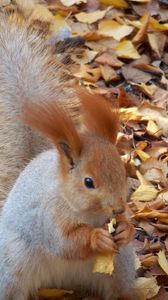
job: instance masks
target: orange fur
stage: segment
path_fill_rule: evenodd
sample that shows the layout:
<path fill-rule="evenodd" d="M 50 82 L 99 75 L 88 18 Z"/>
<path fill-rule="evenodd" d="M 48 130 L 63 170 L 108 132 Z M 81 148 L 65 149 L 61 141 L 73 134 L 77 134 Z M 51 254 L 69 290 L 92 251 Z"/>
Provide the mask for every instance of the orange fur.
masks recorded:
<path fill-rule="evenodd" d="M 85 259 L 89 257 L 89 256 L 93 254 L 93 251 L 90 244 L 91 242 L 91 236 L 93 229 L 91 226 L 84 224 L 76 225 L 67 223 L 66 221 L 66 225 L 65 223 L 61 225 L 60 226 L 65 238 L 70 240 L 70 246 L 72 243 L 72 247 L 64 250 L 63 256 L 67 258 L 68 259 Z"/>
<path fill-rule="evenodd" d="M 38 130 L 50 138 L 53 142 L 59 146 L 59 144 L 64 143 L 68 145 L 71 149 L 74 154 L 79 155 L 82 147 L 82 143 L 80 138 L 76 130 L 73 122 L 71 119 L 61 107 L 57 105 L 55 101 L 44 102 L 36 105 L 35 103 L 27 104 L 24 108 L 24 114 L 22 119 L 25 123 Z"/>
<path fill-rule="evenodd" d="M 116 140 L 119 128 L 119 114 L 118 109 L 112 107 L 109 101 L 104 98 L 101 96 L 91 94 L 85 90 L 83 89 L 77 89 L 77 93 L 81 101 L 84 111 L 84 120 L 86 124 L 86 126 L 98 135 L 100 135 L 114 143 L 116 142 Z"/>

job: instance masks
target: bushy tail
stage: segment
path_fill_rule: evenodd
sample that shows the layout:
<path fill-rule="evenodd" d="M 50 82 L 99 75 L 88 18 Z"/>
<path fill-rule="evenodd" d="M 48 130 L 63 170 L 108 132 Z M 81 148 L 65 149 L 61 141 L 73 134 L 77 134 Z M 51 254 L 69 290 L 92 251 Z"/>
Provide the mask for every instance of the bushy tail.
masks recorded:
<path fill-rule="evenodd" d="M 14 17 L 13 20 L 4 15 L 0 15 L 0 55 L 1 59 L 0 68 L 0 206 L 2 206 L 5 198 L 18 175 L 28 161 L 49 144 L 19 121 L 18 117 L 21 113 L 23 104 L 28 101 L 46 101 L 49 99 L 57 99 L 62 104 L 66 106 L 72 111 L 76 110 L 78 100 L 75 96 L 73 90 L 66 88 L 62 67 L 60 67 L 60 62 L 56 55 L 54 55 L 52 47 L 46 46 L 45 39 L 37 32 L 31 28 L 27 28 L 26 23 L 19 15 Z"/>

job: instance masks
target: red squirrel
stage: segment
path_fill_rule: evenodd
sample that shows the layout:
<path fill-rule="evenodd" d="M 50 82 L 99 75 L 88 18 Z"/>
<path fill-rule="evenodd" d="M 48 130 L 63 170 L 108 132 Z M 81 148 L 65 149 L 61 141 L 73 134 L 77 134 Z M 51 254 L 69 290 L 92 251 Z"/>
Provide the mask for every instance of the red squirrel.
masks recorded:
<path fill-rule="evenodd" d="M 130 242 L 133 235 L 133 228 L 128 220 L 125 212 L 127 188 L 125 170 L 115 145 L 119 122 L 117 113 L 111 110 L 111 106 L 100 97 L 91 95 L 83 91 L 79 92 L 62 84 L 58 60 L 53 58 L 53 49 L 47 47 L 42 38 L 38 33 L 28 29 L 25 24 L 21 26 L 17 22 L 9 23 L 6 17 L 2 16 L 0 30 L 0 55 L 3 59 L 0 65 L 0 106 L 1 112 L 0 121 L 2 125 L 0 132 L 0 192 L 2 203 L 7 196 L 0 220 L 0 300 L 27 300 L 31 297 L 37 298 L 38 288 L 84 288 L 106 300 L 115 300 L 125 297 L 131 300 L 135 299 L 139 300 L 143 299 L 140 292 L 136 290 L 134 285 L 136 274 L 134 263 L 134 251 Z M 93 265 L 97 254 L 106 252 L 115 253 L 114 270 L 112 276 L 92 272 Z M 79 131 L 74 124 L 73 114 L 69 113 L 79 102 L 83 113 L 83 130 Z M 104 226 L 112 216 L 116 218 L 117 226 L 114 236 L 110 235 Z M 23 118 L 27 126 L 17 119 L 21 113 L 24 106 Z M 37 136 L 36 129 L 45 137 Z M 52 145 L 52 149 L 44 151 Z"/>
<path fill-rule="evenodd" d="M 118 116 L 116 112 L 112 112 L 109 103 L 104 101 L 101 97 L 90 95 L 82 90 L 79 96 L 83 110 L 83 120 L 85 128 L 82 132 L 78 132 L 72 120 L 60 106 L 54 101 L 26 105 L 23 118 L 25 122 L 51 139 L 56 148 L 44 152 L 31 161 L 19 176 L 10 193 L 5 204 L 0 221 L 0 299 L 26 300 L 30 297 L 36 297 L 38 288 L 44 287 L 71 288 L 77 288 L 82 287 L 105 299 L 117 300 L 124 296 L 130 299 L 142 299 L 140 293 L 134 287 L 135 275 L 133 246 L 129 243 L 132 238 L 133 232 L 132 226 L 125 215 L 125 202 L 127 188 L 125 170 L 115 145 L 118 128 Z M 114 271 L 112 276 L 91 272 L 97 253 L 111 253 L 115 253 Z M 117 228 L 113 237 L 104 227 L 108 220 L 113 217 L 117 219 Z"/>

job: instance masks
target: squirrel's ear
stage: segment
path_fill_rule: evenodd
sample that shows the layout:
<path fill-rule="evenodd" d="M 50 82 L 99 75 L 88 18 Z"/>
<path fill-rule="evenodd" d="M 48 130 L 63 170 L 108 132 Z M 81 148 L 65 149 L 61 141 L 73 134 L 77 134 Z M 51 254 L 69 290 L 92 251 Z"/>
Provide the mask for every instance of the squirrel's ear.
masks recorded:
<path fill-rule="evenodd" d="M 84 114 L 84 121 L 88 129 L 94 132 L 95 132 L 96 135 L 100 135 L 107 139 L 114 144 L 116 143 L 117 136 L 119 129 L 119 111 L 117 107 L 113 107 L 108 99 L 106 99 L 103 97 L 99 95 L 95 95 L 90 93 L 85 89 L 81 88 L 77 88 L 76 90 L 81 102 Z"/>
<path fill-rule="evenodd" d="M 58 149 L 61 154 L 66 156 L 72 165 L 75 158 L 76 158 L 80 155 L 82 147 L 82 143 L 79 135 L 72 120 L 64 110 L 58 105 L 57 105 L 55 101 L 49 101 L 44 103 L 30 103 L 25 105 L 23 111 L 23 115 L 22 120 L 27 124 L 32 127 L 36 129 L 51 139 Z"/>

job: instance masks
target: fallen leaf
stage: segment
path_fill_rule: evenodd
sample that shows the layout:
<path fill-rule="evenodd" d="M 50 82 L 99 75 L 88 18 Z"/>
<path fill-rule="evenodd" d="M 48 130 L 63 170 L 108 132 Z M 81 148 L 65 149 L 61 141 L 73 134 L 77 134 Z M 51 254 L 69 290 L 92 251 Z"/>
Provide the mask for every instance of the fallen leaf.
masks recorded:
<path fill-rule="evenodd" d="M 99 273 L 103 273 L 111 275 L 113 273 L 114 269 L 114 255 L 110 253 L 111 254 L 106 253 L 108 254 L 101 254 L 97 255 L 95 264 L 94 264 L 92 272 L 94 273 L 98 272 Z"/>
<path fill-rule="evenodd" d="M 101 74 L 103 78 L 106 82 L 113 80 L 119 80 L 120 78 L 120 77 L 113 68 L 108 65 L 100 65 Z"/>
<path fill-rule="evenodd" d="M 143 151 L 139 149 L 136 149 L 135 151 L 142 161 L 145 161 L 150 158 L 150 155 Z"/>
<path fill-rule="evenodd" d="M 79 54 L 73 54 L 71 55 L 71 59 L 78 64 L 86 64 L 90 62 L 94 59 L 98 52 L 86 49 L 85 50 L 83 53 Z"/>
<path fill-rule="evenodd" d="M 101 3 L 105 5 L 108 5 L 120 8 L 127 8 L 128 6 L 127 2 L 124 0 L 100 0 Z"/>
<path fill-rule="evenodd" d="M 145 83 L 152 79 L 152 75 L 144 72 L 145 71 L 139 70 L 137 70 L 134 66 L 130 65 L 124 65 L 121 69 L 122 73 L 124 77 L 127 81 L 134 81 L 136 83 Z"/>
<path fill-rule="evenodd" d="M 92 272 L 95 273 L 95 272 L 108 274 L 111 275 L 113 273 L 114 269 L 114 255 L 111 253 L 103 253 L 105 254 L 100 254 L 96 256 L 96 260 L 93 267 Z M 113 218 L 112 219 L 108 224 L 108 229 L 109 233 L 111 233 L 115 232 L 114 224 L 115 226 L 116 224 L 116 220 L 117 219 Z"/>
<path fill-rule="evenodd" d="M 108 53 L 104 53 L 100 55 L 101 56 L 96 57 L 95 62 L 102 64 L 107 64 L 115 68 L 118 68 L 122 66 L 123 64 L 123 62 L 122 62 L 112 55 Z"/>
<path fill-rule="evenodd" d="M 139 219 L 147 219 L 145 218 L 154 219 L 163 219 L 167 220 L 168 218 L 168 213 L 162 213 L 164 212 L 157 210 L 149 208 L 151 207 L 146 206 L 141 210 L 140 210 L 134 214 L 134 218 Z"/>
<path fill-rule="evenodd" d="M 138 32 L 137 33 L 134 37 L 132 41 L 134 43 L 139 43 L 143 41 L 144 41 L 145 37 L 146 37 L 147 31 L 149 24 L 150 17 L 147 12 L 146 14 L 145 12 L 143 19 L 142 25 Z"/>
<path fill-rule="evenodd" d="M 103 18 L 109 9 L 105 9 L 107 10 L 97 10 L 93 12 L 83 12 L 76 14 L 75 13 L 75 17 L 79 22 L 91 24 L 94 23 Z"/>
<path fill-rule="evenodd" d="M 160 252 L 159 250 L 158 257 L 158 262 L 161 267 L 168 276 L 168 261 L 165 255 L 165 253 L 162 249 Z"/>
<path fill-rule="evenodd" d="M 83 3 L 87 3 L 87 0 L 60 0 L 62 4 L 68 7 L 73 5 L 75 4 L 79 5 L 77 4 Z"/>
<path fill-rule="evenodd" d="M 73 291 L 70 291 L 58 289 L 46 289 L 40 288 L 38 291 L 38 296 L 42 299 L 44 299 L 49 298 L 47 299 L 54 298 L 60 298 L 60 297 L 65 295 L 68 294 L 73 294 Z"/>
<path fill-rule="evenodd" d="M 140 290 L 144 298 L 144 300 L 149 299 L 150 299 L 156 295 L 157 295 L 158 292 L 160 288 L 157 284 L 157 282 L 155 278 L 154 277 L 148 278 L 142 277 L 140 277 L 136 279 L 135 284 L 135 289 Z"/>
<path fill-rule="evenodd" d="M 140 186 L 132 193 L 131 198 L 132 201 L 138 201 L 147 202 L 155 199 L 158 193 L 158 191 L 154 186 L 153 184 L 152 184 L 143 177 L 139 171 L 136 172 L 138 178 L 140 182 Z"/>
<path fill-rule="evenodd" d="M 158 127 L 158 126 L 153 120 L 149 120 L 147 125 L 146 130 L 148 134 L 157 138 L 159 138 L 162 134 L 162 129 Z"/>
<path fill-rule="evenodd" d="M 140 56 L 138 52 L 131 41 L 127 40 L 126 40 L 124 41 L 123 41 L 119 43 L 115 46 L 117 56 L 119 57 L 131 59 L 135 59 L 140 58 Z"/>
<path fill-rule="evenodd" d="M 152 28 L 156 30 L 167 31 L 168 29 L 168 23 L 164 23 L 164 24 L 159 23 L 159 21 L 152 17 L 150 17 L 150 24 Z"/>
<path fill-rule="evenodd" d="M 74 74 L 75 77 L 81 78 L 86 80 L 90 82 L 98 82 L 96 81 L 100 78 L 101 74 L 100 68 L 91 68 L 91 67 L 87 65 L 82 64 L 81 63 L 79 72 Z"/>
<path fill-rule="evenodd" d="M 113 20 L 101 20 L 98 26 L 98 33 L 103 36 L 108 37 L 112 37 L 116 40 L 119 41 L 123 38 L 127 36 L 133 31 L 133 27 L 126 25 L 122 25 L 119 23 Z"/>

